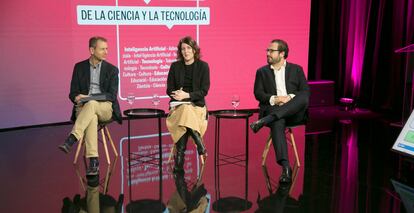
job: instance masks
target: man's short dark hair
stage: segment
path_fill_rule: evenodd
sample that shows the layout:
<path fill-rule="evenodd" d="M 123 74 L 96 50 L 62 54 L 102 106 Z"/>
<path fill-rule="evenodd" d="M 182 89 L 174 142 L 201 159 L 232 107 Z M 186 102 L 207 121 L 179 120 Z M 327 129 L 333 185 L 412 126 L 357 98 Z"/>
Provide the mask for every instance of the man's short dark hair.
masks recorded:
<path fill-rule="evenodd" d="M 181 45 L 184 43 L 190 46 L 194 51 L 195 49 L 194 58 L 196 60 L 200 59 L 200 49 L 196 41 L 189 36 L 187 36 L 183 38 L 179 41 L 177 48 L 178 48 L 177 53 L 177 59 L 179 60 L 183 60 L 183 56 L 181 52 Z"/>
<path fill-rule="evenodd" d="M 288 56 L 289 50 L 287 42 L 283 40 L 279 39 L 275 39 L 270 42 L 272 43 L 277 43 L 278 45 L 278 50 L 281 52 L 285 52 L 284 56 L 285 60 Z"/>
<path fill-rule="evenodd" d="M 97 36 L 93 36 L 95 37 L 91 37 L 89 40 L 89 48 L 96 48 L 97 44 L 98 41 L 102 41 L 107 42 L 107 39 L 103 37 Z"/>

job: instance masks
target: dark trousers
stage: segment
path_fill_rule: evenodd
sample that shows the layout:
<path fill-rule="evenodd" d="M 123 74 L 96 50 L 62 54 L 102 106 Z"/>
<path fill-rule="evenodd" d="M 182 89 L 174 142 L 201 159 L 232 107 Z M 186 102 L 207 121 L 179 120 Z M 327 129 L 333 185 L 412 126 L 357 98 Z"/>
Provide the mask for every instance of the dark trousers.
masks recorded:
<path fill-rule="evenodd" d="M 268 107 L 264 113 L 266 115 L 262 119 L 266 126 L 270 127 L 271 131 L 271 135 L 274 149 L 275 150 L 277 163 L 281 165 L 281 162 L 284 161 L 288 162 L 288 157 L 287 144 L 285 134 L 285 130 L 286 126 L 299 125 L 305 123 L 307 118 L 308 98 L 307 96 L 295 96 L 292 100 L 285 104 L 281 106 L 274 106 Z"/>

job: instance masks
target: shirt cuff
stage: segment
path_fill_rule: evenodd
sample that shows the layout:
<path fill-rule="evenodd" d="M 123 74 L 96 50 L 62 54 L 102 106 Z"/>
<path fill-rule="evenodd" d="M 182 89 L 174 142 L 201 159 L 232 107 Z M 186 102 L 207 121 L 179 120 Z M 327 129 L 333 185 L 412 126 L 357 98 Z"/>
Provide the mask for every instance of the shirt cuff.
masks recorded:
<path fill-rule="evenodd" d="M 270 105 L 273 106 L 275 105 L 274 100 L 276 98 L 273 98 L 277 96 L 273 95 L 272 95 L 269 100 Z"/>

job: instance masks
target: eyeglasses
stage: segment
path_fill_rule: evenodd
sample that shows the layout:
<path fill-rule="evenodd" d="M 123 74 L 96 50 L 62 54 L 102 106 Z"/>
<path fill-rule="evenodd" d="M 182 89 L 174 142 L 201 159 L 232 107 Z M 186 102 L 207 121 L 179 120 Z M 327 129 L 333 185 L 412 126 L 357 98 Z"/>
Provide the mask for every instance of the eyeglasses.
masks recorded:
<path fill-rule="evenodd" d="M 282 50 L 272 49 L 266 49 L 266 52 L 268 52 L 272 53 L 277 51 L 281 51 Z"/>

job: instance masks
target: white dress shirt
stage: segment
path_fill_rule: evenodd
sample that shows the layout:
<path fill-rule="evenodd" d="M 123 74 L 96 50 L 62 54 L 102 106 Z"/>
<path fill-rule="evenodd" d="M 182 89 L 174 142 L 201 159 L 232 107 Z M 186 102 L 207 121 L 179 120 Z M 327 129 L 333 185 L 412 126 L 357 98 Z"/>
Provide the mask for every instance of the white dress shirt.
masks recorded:
<path fill-rule="evenodd" d="M 271 106 L 275 105 L 275 103 L 274 101 L 277 96 L 285 96 L 289 95 L 292 98 L 296 95 L 292 94 L 287 94 L 286 84 L 285 77 L 286 60 L 285 60 L 282 66 L 278 69 L 274 68 L 271 64 L 270 66 L 273 71 L 275 76 L 276 88 L 276 95 L 271 96 L 269 102 Z"/>

